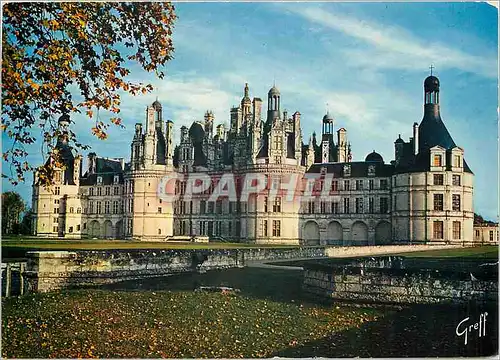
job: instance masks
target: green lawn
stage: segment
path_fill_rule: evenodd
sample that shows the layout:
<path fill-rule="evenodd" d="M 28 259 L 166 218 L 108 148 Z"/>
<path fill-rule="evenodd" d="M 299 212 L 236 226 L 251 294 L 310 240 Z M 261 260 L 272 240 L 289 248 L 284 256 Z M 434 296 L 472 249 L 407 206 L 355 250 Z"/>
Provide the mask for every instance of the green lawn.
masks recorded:
<path fill-rule="evenodd" d="M 421 251 L 401 253 L 396 255 L 412 258 L 413 257 L 424 257 L 443 258 L 460 257 L 475 258 L 494 259 L 498 259 L 499 251 L 499 246 L 494 246 L 489 245 L 487 246 L 481 246 L 461 248 L 448 249 L 442 250 L 437 250 Z"/>
<path fill-rule="evenodd" d="M 26 251 L 68 250 L 99 250 L 122 249 L 227 249 L 258 248 L 266 247 L 273 248 L 292 248 L 297 246 L 291 245 L 276 245 L 237 243 L 203 243 L 181 242 L 147 242 L 119 240 L 61 240 L 28 238 L 26 239 L 2 239 L 2 259 L 15 258 L 24 258 Z"/>
<path fill-rule="evenodd" d="M 301 294 L 302 271 L 249 268 L 213 271 L 202 274 L 186 274 L 167 277 L 123 282 L 95 289 L 77 290 L 2 299 L 2 357 L 7 358 L 76 358 L 80 357 L 125 358 L 266 358 L 275 356 L 288 357 L 393 357 L 482 356 L 493 355 L 498 350 L 498 306 L 474 308 L 419 306 L 385 307 L 351 306 L 344 304 L 319 304 Z M 458 323 L 466 317 L 479 319 L 479 312 L 488 311 L 491 317 L 486 336 L 479 339 L 472 334 L 468 346 L 464 346 L 463 339 L 454 335 Z M 194 292 L 195 287 L 201 286 L 220 285 L 238 288 L 242 292 L 234 294 Z"/>
<path fill-rule="evenodd" d="M 380 315 L 378 311 L 365 308 L 327 307 L 288 303 L 237 295 L 204 292 L 182 291 L 121 291 L 79 290 L 8 299 L 2 303 L 2 357 L 51 358 L 55 357 L 74 358 L 150 358 L 159 357 L 182 358 L 251 358 L 267 357 L 280 350 L 321 339 L 331 333 L 360 327 L 364 322 L 373 321 Z"/>

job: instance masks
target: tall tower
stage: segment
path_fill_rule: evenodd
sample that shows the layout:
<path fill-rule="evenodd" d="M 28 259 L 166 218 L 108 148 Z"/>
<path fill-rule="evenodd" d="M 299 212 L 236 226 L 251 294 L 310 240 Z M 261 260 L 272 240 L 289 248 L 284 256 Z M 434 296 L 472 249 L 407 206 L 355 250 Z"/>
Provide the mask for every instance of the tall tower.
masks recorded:
<path fill-rule="evenodd" d="M 156 128 L 155 124 L 158 113 L 154 106 L 148 106 L 146 110 L 146 124 L 144 146 L 144 165 L 147 167 L 155 163 L 156 145 Z"/>
<path fill-rule="evenodd" d="M 338 150 L 337 158 L 339 163 L 348 162 L 348 151 L 347 136 L 347 132 L 345 128 L 340 128 L 337 132 L 337 152 Z"/>
<path fill-rule="evenodd" d="M 321 159 L 322 163 L 330 162 L 330 143 L 332 143 L 333 137 L 333 133 L 334 121 L 333 116 L 331 116 L 329 112 L 326 113 L 328 114 L 324 115 L 322 123 L 323 123 L 322 130 Z"/>
<path fill-rule="evenodd" d="M 267 122 L 269 123 L 273 123 L 275 119 L 278 119 L 280 115 L 280 93 L 276 86 L 274 86 L 269 90 L 268 95 L 268 111 Z"/>
<path fill-rule="evenodd" d="M 213 137 L 213 131 L 214 115 L 212 111 L 207 111 L 204 116 L 204 121 L 205 133 L 210 143 Z"/>
<path fill-rule="evenodd" d="M 296 111 L 292 116 L 293 122 L 293 127 L 295 143 L 294 144 L 294 155 L 295 159 L 299 162 L 297 163 L 300 164 L 302 157 L 302 133 L 300 124 L 300 120 L 301 116 L 300 112 Z"/>
<path fill-rule="evenodd" d="M 252 110 L 252 102 L 249 96 L 249 90 L 248 83 L 245 83 L 244 92 L 244 96 L 241 101 L 241 104 L 243 119 L 247 121 L 247 117 L 251 114 Z"/>
<path fill-rule="evenodd" d="M 173 123 L 171 120 L 167 120 L 165 129 L 166 129 L 165 133 L 166 141 L 166 165 L 168 165 L 172 166 L 173 164 L 174 145 L 173 138 Z"/>

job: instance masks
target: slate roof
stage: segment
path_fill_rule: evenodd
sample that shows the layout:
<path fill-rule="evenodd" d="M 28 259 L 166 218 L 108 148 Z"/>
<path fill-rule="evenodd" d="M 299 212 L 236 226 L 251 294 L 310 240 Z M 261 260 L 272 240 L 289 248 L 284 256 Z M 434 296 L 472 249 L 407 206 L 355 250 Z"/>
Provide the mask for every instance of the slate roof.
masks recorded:
<path fill-rule="evenodd" d="M 123 170 L 120 161 L 96 157 L 95 160 L 96 164 L 96 168 L 95 173 L 89 174 L 88 171 L 80 179 L 80 185 L 96 185 L 98 176 L 102 176 L 102 185 L 110 185 L 114 184 L 114 176 L 119 174 L 119 184 L 123 184 Z"/>
<path fill-rule="evenodd" d="M 344 178 L 344 165 L 350 165 L 351 169 L 350 176 L 347 178 L 353 178 L 368 177 L 368 169 L 370 165 L 375 166 L 375 175 L 372 177 L 390 177 L 394 172 L 394 166 L 390 164 L 385 164 L 378 162 L 350 162 L 346 163 L 316 163 L 311 166 L 307 171 L 307 173 L 320 173 L 322 168 L 326 168 L 327 174 L 333 174 L 334 178 Z"/>
<path fill-rule="evenodd" d="M 418 134 L 419 150 L 416 157 L 413 152 L 413 143 L 404 143 L 402 159 L 396 168 L 396 173 L 411 172 L 421 172 L 430 170 L 430 149 L 435 146 L 440 146 L 446 150 L 446 158 L 447 170 L 451 170 L 451 151 L 456 145 L 446 127 L 440 116 L 439 109 L 439 105 L 431 104 L 424 105 L 424 116 L 419 126 Z M 464 158 L 464 172 L 472 173 L 472 172 Z"/>

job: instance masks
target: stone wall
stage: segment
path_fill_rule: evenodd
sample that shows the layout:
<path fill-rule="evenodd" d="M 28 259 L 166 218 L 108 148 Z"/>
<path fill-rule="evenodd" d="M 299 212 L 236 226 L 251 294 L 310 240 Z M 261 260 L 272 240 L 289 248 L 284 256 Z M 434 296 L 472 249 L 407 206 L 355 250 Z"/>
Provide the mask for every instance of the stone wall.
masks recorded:
<path fill-rule="evenodd" d="M 463 261 L 457 262 L 438 260 L 425 260 L 419 259 L 409 260 L 398 257 L 370 259 L 339 263 L 334 266 L 326 264 L 313 264 L 305 266 L 303 287 L 306 292 L 339 301 L 357 301 L 375 303 L 463 303 L 473 300 L 483 302 L 498 301 L 498 264 L 490 264 L 484 265 L 471 261 Z"/>
<path fill-rule="evenodd" d="M 24 274 L 27 284 L 27 292 L 44 292 L 69 287 L 102 284 L 141 278 L 165 276 L 180 272 L 185 272 L 236 267 L 241 267 L 250 262 L 326 257 L 324 247 L 310 247 L 308 248 L 254 248 L 244 249 L 164 250 L 119 250 L 97 251 L 48 251 L 28 252 L 26 270 Z"/>
<path fill-rule="evenodd" d="M 326 248 L 326 255 L 329 257 L 344 257 L 367 256 L 402 253 L 405 252 L 421 251 L 434 250 L 458 248 L 464 247 L 461 245 L 448 245 L 426 244 L 408 245 L 391 245 L 355 246 L 345 247 L 347 246 L 330 247 Z"/>

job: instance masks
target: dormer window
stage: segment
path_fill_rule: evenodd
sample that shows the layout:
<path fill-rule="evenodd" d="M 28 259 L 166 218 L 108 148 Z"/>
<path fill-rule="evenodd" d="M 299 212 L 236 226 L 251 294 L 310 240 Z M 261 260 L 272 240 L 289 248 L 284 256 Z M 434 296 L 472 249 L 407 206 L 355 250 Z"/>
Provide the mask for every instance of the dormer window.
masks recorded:
<path fill-rule="evenodd" d="M 113 184 L 117 184 L 119 181 L 119 175 L 115 175 L 114 178 L 113 182 L 115 183 Z"/>
<path fill-rule="evenodd" d="M 98 176 L 97 179 L 97 184 L 102 184 L 102 176 Z"/>
<path fill-rule="evenodd" d="M 442 165 L 442 155 L 440 154 L 435 154 L 433 158 L 433 166 L 436 167 L 441 167 Z"/>
<path fill-rule="evenodd" d="M 351 176 L 351 166 L 349 165 L 344 165 L 344 176 L 347 177 Z"/>
<path fill-rule="evenodd" d="M 453 158 L 453 167 L 458 167 L 456 168 L 462 167 L 461 160 L 461 156 L 459 155 L 454 155 Z"/>
<path fill-rule="evenodd" d="M 375 176 L 375 166 L 373 165 L 369 165 L 368 168 L 368 176 Z"/>

